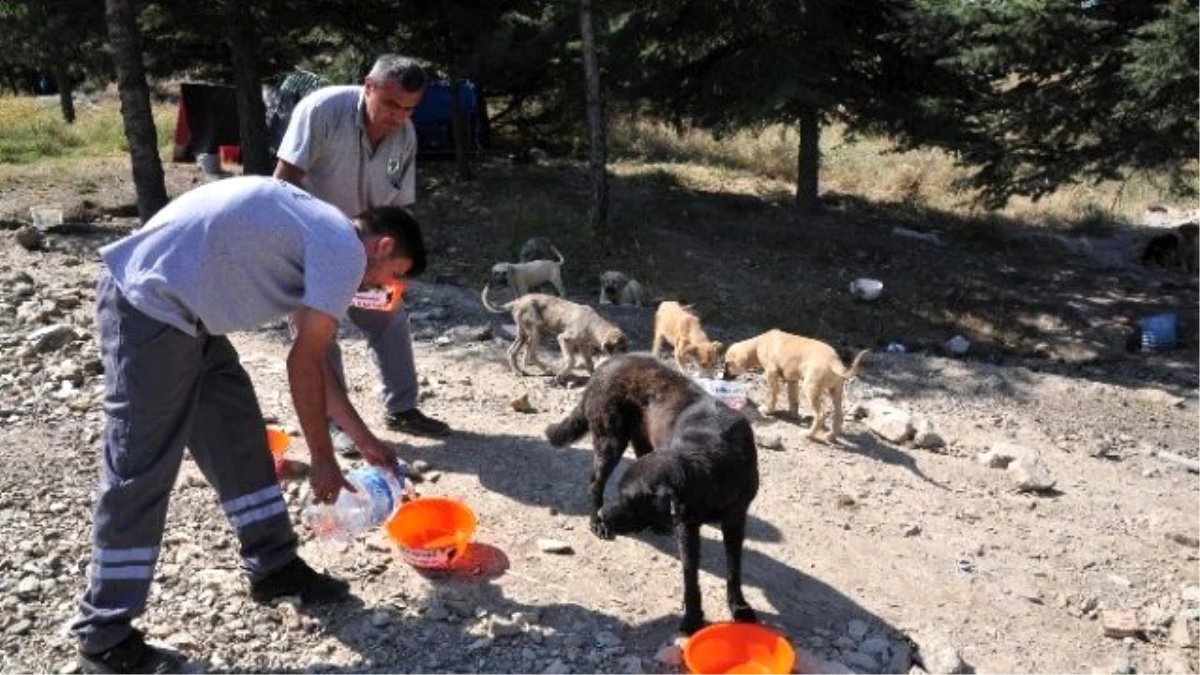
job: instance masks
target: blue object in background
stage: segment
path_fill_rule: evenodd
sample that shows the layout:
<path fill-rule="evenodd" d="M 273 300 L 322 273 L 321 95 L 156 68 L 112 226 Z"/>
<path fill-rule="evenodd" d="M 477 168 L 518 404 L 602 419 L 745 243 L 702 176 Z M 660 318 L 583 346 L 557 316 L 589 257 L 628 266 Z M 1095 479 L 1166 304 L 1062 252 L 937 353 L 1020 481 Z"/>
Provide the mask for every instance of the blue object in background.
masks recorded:
<path fill-rule="evenodd" d="M 1142 350 L 1147 352 L 1167 350 L 1173 348 L 1177 341 L 1177 315 L 1172 312 L 1144 317 L 1139 323 L 1142 331 Z"/>
<path fill-rule="evenodd" d="M 420 103 L 412 115 L 412 120 L 417 132 L 419 155 L 433 155 L 453 153 L 453 124 L 452 87 L 448 80 L 439 80 L 428 84 Z M 466 116 L 466 150 L 473 151 L 481 149 L 487 145 L 486 113 L 476 84 L 465 79 L 460 85 L 459 94 L 460 103 Z"/>

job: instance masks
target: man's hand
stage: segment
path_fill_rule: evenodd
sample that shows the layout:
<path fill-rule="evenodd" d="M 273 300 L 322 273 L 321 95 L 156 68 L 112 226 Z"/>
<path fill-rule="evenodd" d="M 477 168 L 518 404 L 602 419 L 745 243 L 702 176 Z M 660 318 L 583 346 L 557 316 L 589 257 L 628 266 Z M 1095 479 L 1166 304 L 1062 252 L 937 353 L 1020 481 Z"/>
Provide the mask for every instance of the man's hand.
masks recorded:
<path fill-rule="evenodd" d="M 365 442 L 356 445 L 366 462 L 382 470 L 396 472 L 407 475 L 408 467 L 403 461 L 399 460 L 393 447 L 389 444 L 380 440 L 372 434 Z M 404 476 L 396 476 L 400 479 Z"/>
<path fill-rule="evenodd" d="M 357 490 L 346 480 L 336 458 L 332 454 L 328 455 L 313 456 L 309 480 L 314 502 L 328 504 L 336 501 L 342 489 L 346 489 L 352 492 Z"/>

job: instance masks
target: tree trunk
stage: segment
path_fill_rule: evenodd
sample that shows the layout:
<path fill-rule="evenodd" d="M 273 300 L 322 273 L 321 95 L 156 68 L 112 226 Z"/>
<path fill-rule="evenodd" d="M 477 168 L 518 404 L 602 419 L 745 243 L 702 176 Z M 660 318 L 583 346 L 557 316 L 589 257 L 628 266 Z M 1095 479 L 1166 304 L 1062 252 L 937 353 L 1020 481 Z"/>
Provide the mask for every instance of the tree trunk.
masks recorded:
<path fill-rule="evenodd" d="M 150 93 L 145 74 L 136 19 L 135 0 L 106 0 L 106 21 L 112 55 L 117 72 L 122 119 L 131 157 L 132 171 L 138 204 L 139 219 L 144 223 L 168 202 L 162 166 L 157 147 L 157 135 L 150 100 Z"/>
<path fill-rule="evenodd" d="M 452 74 L 451 78 L 452 116 L 452 135 L 458 178 L 463 181 L 471 180 L 472 176 L 467 153 L 467 113 L 461 103 L 462 78 Z"/>
<path fill-rule="evenodd" d="M 821 208 L 818 191 L 818 184 L 820 165 L 820 151 L 819 147 L 820 129 L 818 110 L 809 104 L 800 107 L 799 122 L 799 136 L 796 202 L 799 213 L 812 214 L 819 212 Z"/>
<path fill-rule="evenodd" d="M 224 7 L 225 19 L 230 29 L 228 40 L 234 74 L 238 113 L 241 160 L 244 174 L 270 175 L 275 167 L 270 152 L 270 139 L 266 123 L 266 111 L 262 96 L 261 70 L 259 56 L 259 37 L 254 18 L 250 10 L 251 0 L 226 0 Z"/>
<path fill-rule="evenodd" d="M 581 0 L 580 17 L 586 87 L 586 101 L 590 143 L 589 164 L 590 185 L 589 214 L 589 225 L 604 254 L 611 255 L 613 247 L 613 237 L 608 220 L 607 148 L 604 103 L 601 90 L 600 71 L 593 19 L 593 0 Z"/>
<path fill-rule="evenodd" d="M 69 124 L 74 122 L 76 117 L 76 113 L 73 101 L 73 96 L 74 82 L 66 65 L 60 62 L 54 69 L 54 76 L 58 86 L 60 107 L 64 120 Z"/>

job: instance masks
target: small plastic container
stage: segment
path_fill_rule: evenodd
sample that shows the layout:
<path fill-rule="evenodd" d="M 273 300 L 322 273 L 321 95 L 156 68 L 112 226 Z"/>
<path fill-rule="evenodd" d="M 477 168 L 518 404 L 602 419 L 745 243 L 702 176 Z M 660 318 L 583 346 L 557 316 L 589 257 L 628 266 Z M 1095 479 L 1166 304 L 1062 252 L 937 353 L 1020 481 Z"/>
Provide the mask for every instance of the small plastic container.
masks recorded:
<path fill-rule="evenodd" d="M 273 457 L 274 463 L 274 469 L 277 477 L 282 476 L 286 470 L 286 461 L 284 457 L 290 445 L 291 440 L 288 434 L 281 428 L 274 426 L 268 426 L 266 430 L 268 447 Z"/>
<path fill-rule="evenodd" d="M 795 651 L 787 639 L 765 626 L 749 623 L 718 623 L 709 626 L 693 634 L 684 647 L 684 661 L 690 673 L 767 673 L 790 674 L 795 664 Z"/>
<path fill-rule="evenodd" d="M 1142 351 L 1147 352 L 1163 351 L 1175 348 L 1177 341 L 1177 333 L 1178 319 L 1175 313 L 1164 313 L 1145 317 L 1138 322 L 1141 329 L 1141 339 Z"/>
<path fill-rule="evenodd" d="M 343 544 L 370 528 L 380 526 L 396 511 L 411 488 L 408 480 L 395 470 L 384 470 L 371 466 L 365 466 L 349 472 L 346 477 L 358 492 L 343 489 L 334 503 L 326 504 L 311 502 L 305 508 L 304 519 L 309 528 L 322 540 Z"/>
<path fill-rule="evenodd" d="M 741 382 L 707 378 L 696 378 L 696 382 L 707 392 L 732 409 L 739 410 L 745 406 L 747 398 L 747 385 Z"/>
<path fill-rule="evenodd" d="M 218 154 L 220 162 L 224 164 L 240 164 L 240 145 L 220 145 L 218 148 Z"/>
<path fill-rule="evenodd" d="M 854 280 L 850 283 L 849 288 L 850 293 L 861 300 L 868 301 L 873 301 L 879 297 L 883 288 L 883 283 L 878 280 L 866 278 L 862 278 Z"/>
<path fill-rule="evenodd" d="M 414 567 L 425 569 L 444 569 L 450 567 L 455 560 L 464 554 L 477 526 L 476 516 L 470 508 L 460 501 L 447 498 L 422 497 L 403 504 L 384 525 L 385 532 L 396 546 L 402 559 Z"/>
<path fill-rule="evenodd" d="M 211 153 L 200 153 L 196 155 L 197 163 L 204 173 L 210 175 L 219 175 L 221 172 L 221 163 L 219 155 Z"/>

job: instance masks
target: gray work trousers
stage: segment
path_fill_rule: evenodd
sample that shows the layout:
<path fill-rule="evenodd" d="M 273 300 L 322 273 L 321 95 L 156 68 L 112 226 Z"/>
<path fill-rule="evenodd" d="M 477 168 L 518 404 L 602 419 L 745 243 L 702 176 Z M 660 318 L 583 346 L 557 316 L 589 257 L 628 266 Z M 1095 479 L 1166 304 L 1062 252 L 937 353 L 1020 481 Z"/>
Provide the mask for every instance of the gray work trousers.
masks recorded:
<path fill-rule="evenodd" d="M 80 602 L 80 616 L 71 627 L 85 653 L 102 653 L 130 635 L 131 620 L 144 612 L 161 544 L 170 495 L 180 469 L 185 445 L 218 495 L 224 512 L 239 540 L 243 569 L 254 582 L 294 560 L 297 544 L 266 443 L 265 424 L 252 384 L 228 338 L 200 332 L 194 337 L 143 314 L 132 306 L 106 271 L 101 273 L 97 288 L 97 323 L 105 379 L 103 463 L 95 507 L 89 585 Z"/>
<path fill-rule="evenodd" d="M 368 347 L 373 361 L 379 369 L 383 385 L 383 404 L 388 413 L 404 412 L 417 407 L 418 387 L 407 311 L 401 302 L 392 312 L 369 310 L 351 307 L 348 312 L 348 318 L 366 335 Z M 329 347 L 329 359 L 335 378 L 343 391 L 347 391 L 340 347 L 335 339 Z"/>

